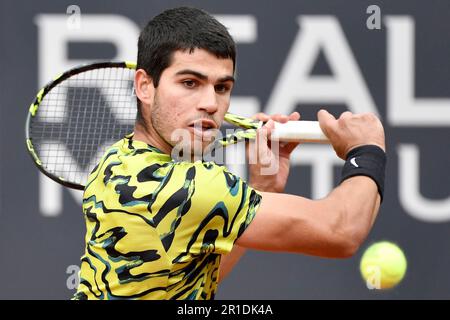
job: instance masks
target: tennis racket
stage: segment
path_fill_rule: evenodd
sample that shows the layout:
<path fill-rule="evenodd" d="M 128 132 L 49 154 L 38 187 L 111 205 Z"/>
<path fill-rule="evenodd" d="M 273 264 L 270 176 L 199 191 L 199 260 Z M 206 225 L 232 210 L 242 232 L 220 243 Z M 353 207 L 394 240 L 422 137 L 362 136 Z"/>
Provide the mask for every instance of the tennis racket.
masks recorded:
<path fill-rule="evenodd" d="M 26 121 L 25 134 L 27 148 L 34 162 L 42 173 L 57 182 L 67 187 L 82 190 L 90 172 L 98 162 L 108 147 L 133 131 L 137 107 L 133 84 L 136 65 L 134 62 L 99 62 L 73 68 L 56 77 L 41 89 L 30 106 Z M 272 138 L 288 142 L 293 141 L 327 143 L 327 139 L 321 130 L 317 121 L 290 121 L 284 124 L 276 123 Z M 260 121 L 228 113 L 226 113 L 224 120 L 243 129 L 227 135 L 215 143 L 225 146 L 256 137 L 256 130 L 264 124 Z"/>

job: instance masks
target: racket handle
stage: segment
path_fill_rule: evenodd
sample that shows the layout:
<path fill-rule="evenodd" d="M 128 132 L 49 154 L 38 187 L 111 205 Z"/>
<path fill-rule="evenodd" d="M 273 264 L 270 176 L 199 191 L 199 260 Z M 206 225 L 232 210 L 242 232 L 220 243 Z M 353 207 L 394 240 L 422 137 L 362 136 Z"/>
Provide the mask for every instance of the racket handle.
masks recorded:
<path fill-rule="evenodd" d="M 318 121 L 307 121 L 302 120 L 298 121 L 289 121 L 286 123 L 279 123 L 275 122 L 275 129 L 273 130 L 271 139 L 286 142 L 297 142 L 320 143 L 330 143 L 328 139 L 322 131 Z"/>

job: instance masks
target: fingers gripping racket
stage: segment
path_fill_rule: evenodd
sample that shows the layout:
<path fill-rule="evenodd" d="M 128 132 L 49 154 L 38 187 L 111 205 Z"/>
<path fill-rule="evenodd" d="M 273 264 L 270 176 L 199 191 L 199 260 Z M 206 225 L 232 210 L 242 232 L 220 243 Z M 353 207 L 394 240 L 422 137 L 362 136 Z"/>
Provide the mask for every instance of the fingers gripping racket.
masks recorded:
<path fill-rule="evenodd" d="M 40 90 L 30 107 L 26 122 L 25 134 L 27 148 L 39 170 L 57 182 L 67 187 L 82 190 L 90 172 L 98 162 L 107 148 L 133 130 L 136 116 L 137 105 L 133 85 L 136 64 L 132 62 L 101 62 L 81 66 L 71 69 L 58 76 Z M 284 124 L 276 123 L 272 138 L 282 141 L 295 141 L 327 143 L 327 139 L 316 121 L 291 121 Z M 264 123 L 260 121 L 227 113 L 224 120 L 229 123 L 244 129 L 225 136 L 215 143 L 225 146 L 256 137 L 256 132 Z"/>

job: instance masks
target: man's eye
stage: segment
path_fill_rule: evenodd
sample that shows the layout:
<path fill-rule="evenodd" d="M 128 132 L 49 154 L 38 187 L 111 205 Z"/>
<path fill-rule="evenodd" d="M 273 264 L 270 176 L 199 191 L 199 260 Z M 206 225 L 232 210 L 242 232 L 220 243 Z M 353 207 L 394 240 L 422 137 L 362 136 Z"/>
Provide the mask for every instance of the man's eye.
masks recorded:
<path fill-rule="evenodd" d="M 215 87 L 215 91 L 219 93 L 225 93 L 229 91 L 230 90 L 229 86 L 225 85 L 216 85 Z"/>
<path fill-rule="evenodd" d="M 185 87 L 191 88 L 195 87 L 196 84 L 194 80 L 184 80 L 183 83 Z"/>

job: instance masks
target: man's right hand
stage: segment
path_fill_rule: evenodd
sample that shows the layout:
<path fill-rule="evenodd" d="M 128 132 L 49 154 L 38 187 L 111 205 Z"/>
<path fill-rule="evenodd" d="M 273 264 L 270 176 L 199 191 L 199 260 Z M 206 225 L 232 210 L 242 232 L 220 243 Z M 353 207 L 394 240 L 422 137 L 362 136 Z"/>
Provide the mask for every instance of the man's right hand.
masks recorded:
<path fill-rule="evenodd" d="M 385 140 L 384 129 L 380 120 L 373 113 L 353 114 L 348 111 L 345 112 L 337 119 L 331 114 L 325 110 L 320 110 L 318 113 L 318 118 L 321 129 L 330 141 L 336 153 L 341 159 L 346 160 L 346 155 L 353 149 L 359 146 L 366 145 L 376 145 L 385 150 Z"/>

